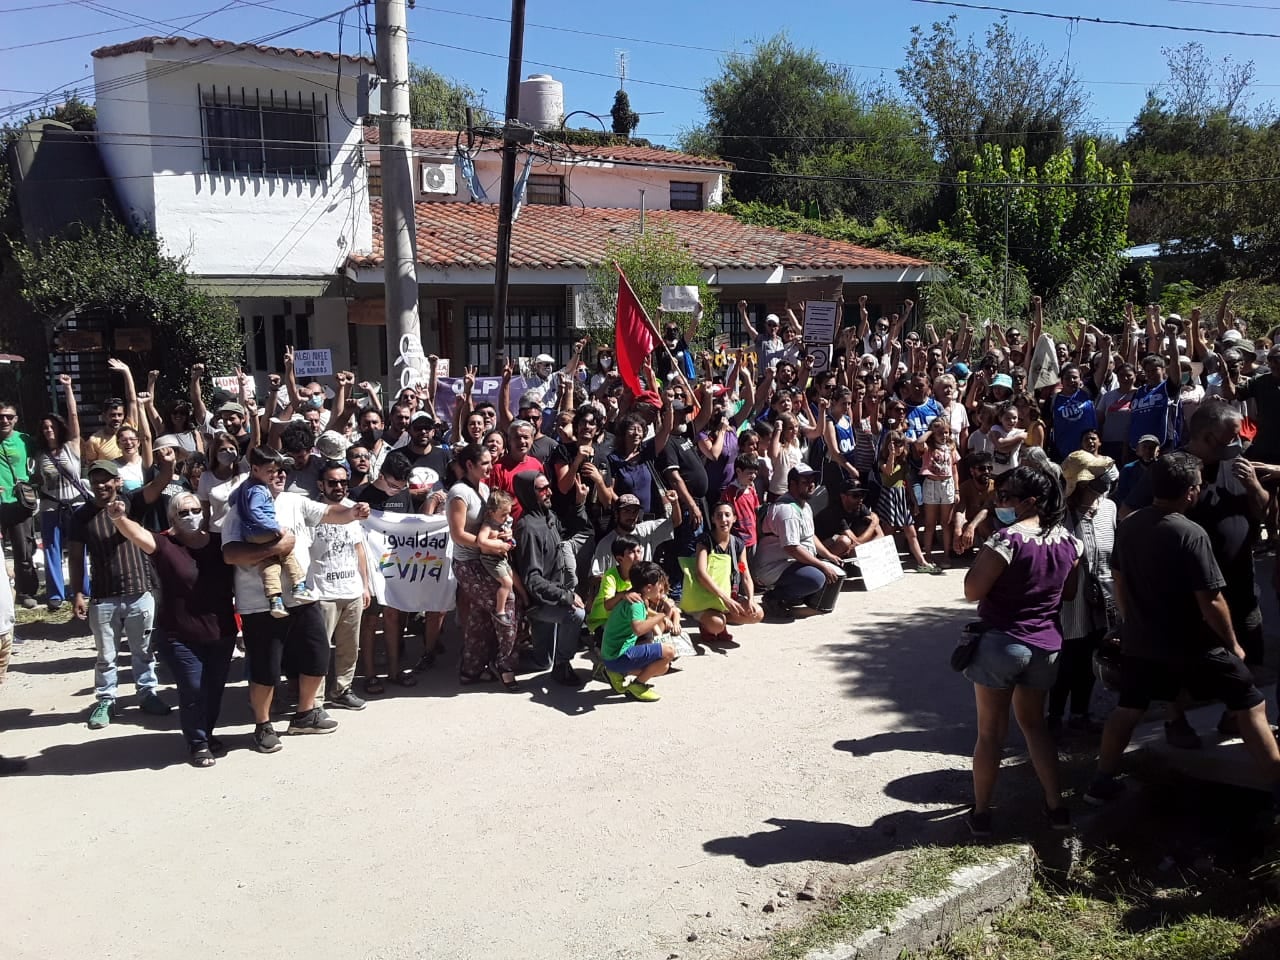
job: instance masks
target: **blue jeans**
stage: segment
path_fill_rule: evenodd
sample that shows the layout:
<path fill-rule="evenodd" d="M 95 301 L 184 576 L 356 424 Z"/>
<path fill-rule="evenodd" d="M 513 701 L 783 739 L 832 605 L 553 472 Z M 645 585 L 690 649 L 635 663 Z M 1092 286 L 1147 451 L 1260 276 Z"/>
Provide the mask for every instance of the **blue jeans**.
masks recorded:
<path fill-rule="evenodd" d="M 45 563 L 47 602 L 66 600 L 67 596 L 63 570 L 63 540 L 66 532 L 62 514 L 58 509 L 40 513 L 41 536 L 43 543 Z M 88 564 L 86 560 L 84 581 L 80 591 L 89 596 Z"/>
<path fill-rule="evenodd" d="M 577 650 L 580 631 L 586 615 L 585 609 L 574 606 L 540 605 L 526 610 L 530 626 L 535 658 L 542 666 L 553 666 L 570 663 Z"/>
<path fill-rule="evenodd" d="M 93 599 L 89 606 L 88 621 L 97 646 L 98 658 L 95 667 L 95 695 L 98 700 L 115 700 L 117 690 L 117 660 L 120 640 L 127 638 L 135 687 L 139 695 L 154 692 L 158 684 L 155 672 L 155 656 L 152 646 L 154 603 L 153 595 L 148 592 L 136 595 Z"/>
<path fill-rule="evenodd" d="M 189 747 L 207 746 L 218 720 L 224 691 L 235 645 L 234 636 L 212 644 L 186 644 L 175 636 L 158 643 L 158 654 L 173 674 L 177 685 L 180 725 Z"/>
<path fill-rule="evenodd" d="M 789 605 L 800 604 L 823 590 L 827 584 L 826 578 L 822 571 L 814 566 L 793 561 L 777 580 L 769 592 L 778 600 Z"/>

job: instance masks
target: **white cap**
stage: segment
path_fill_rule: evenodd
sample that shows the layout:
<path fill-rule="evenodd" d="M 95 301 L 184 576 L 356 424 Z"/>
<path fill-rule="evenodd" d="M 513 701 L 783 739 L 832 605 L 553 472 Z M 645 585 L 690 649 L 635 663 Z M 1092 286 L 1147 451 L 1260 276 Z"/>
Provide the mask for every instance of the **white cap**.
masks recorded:
<path fill-rule="evenodd" d="M 540 354 L 534 358 L 534 364 L 555 364 L 554 358 L 544 353 L 545 354 Z"/>

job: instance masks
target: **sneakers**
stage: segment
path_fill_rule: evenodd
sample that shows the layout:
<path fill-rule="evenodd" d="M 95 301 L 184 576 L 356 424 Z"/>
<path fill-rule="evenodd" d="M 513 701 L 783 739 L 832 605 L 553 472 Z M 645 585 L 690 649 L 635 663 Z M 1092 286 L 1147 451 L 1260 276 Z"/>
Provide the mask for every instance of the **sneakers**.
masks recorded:
<path fill-rule="evenodd" d="M 1192 750 L 1201 748 L 1202 742 L 1199 736 L 1183 715 L 1174 721 L 1164 722 L 1166 741 L 1170 746 L 1180 749 Z"/>
<path fill-rule="evenodd" d="M 142 712 L 154 716 L 165 716 L 169 714 L 172 708 L 153 690 L 149 690 L 141 699 L 139 705 Z"/>
<path fill-rule="evenodd" d="M 1098 774 L 1093 781 L 1083 796 L 1084 801 L 1095 806 L 1103 806 L 1121 796 L 1125 790 L 1124 784 L 1111 775 Z"/>
<path fill-rule="evenodd" d="M 88 728 L 94 730 L 105 728 L 118 713 L 114 699 L 100 699 L 92 709 L 88 721 Z"/>
<path fill-rule="evenodd" d="M 37 607 L 38 603 L 34 597 L 27 595 L 18 595 L 16 599 L 18 604 L 25 609 L 33 609 Z"/>
<path fill-rule="evenodd" d="M 334 694 L 328 698 L 328 702 L 333 706 L 344 709 L 356 711 L 365 709 L 367 705 L 367 701 L 357 695 L 349 688 Z"/>
<path fill-rule="evenodd" d="M 992 816 L 990 810 L 980 812 L 971 808 L 965 819 L 966 824 L 973 837 L 979 839 L 985 839 L 991 837 L 993 832 L 992 825 Z"/>
<path fill-rule="evenodd" d="M 592 676 L 592 680 L 598 682 L 608 682 L 607 670 L 602 662 L 598 662 L 593 666 Z"/>
<path fill-rule="evenodd" d="M 293 598 L 296 603 L 308 603 L 315 602 L 317 598 L 310 588 L 305 582 L 301 582 L 293 586 L 292 594 Z"/>
<path fill-rule="evenodd" d="M 584 686 L 586 682 L 572 667 L 569 663 L 564 663 L 556 666 L 553 670 L 553 677 L 556 682 L 561 685 L 580 689 Z"/>
<path fill-rule="evenodd" d="M 1069 832 L 1072 828 L 1072 821 L 1070 811 L 1065 805 L 1060 805 L 1056 808 L 1050 808 L 1045 805 L 1044 812 L 1047 821 L 1051 829 L 1058 832 Z"/>
<path fill-rule="evenodd" d="M 275 753 L 282 749 L 282 743 L 271 722 L 256 724 L 253 736 L 255 748 L 261 753 Z"/>
<path fill-rule="evenodd" d="M 654 702 L 659 700 L 660 696 L 649 684 L 637 682 L 633 682 L 625 687 L 625 692 L 633 698 L 639 701 L 646 702 Z"/>
<path fill-rule="evenodd" d="M 277 618 L 284 618 L 289 616 L 284 604 L 281 596 L 277 595 L 270 598 L 269 605 L 269 612 L 272 617 Z"/>
<path fill-rule="evenodd" d="M 290 735 L 309 734 L 326 734 L 334 732 L 338 726 L 337 721 L 331 719 L 321 707 L 313 707 L 310 711 L 296 713 L 288 726 L 286 733 Z"/>
<path fill-rule="evenodd" d="M 604 670 L 606 676 L 605 678 L 615 692 L 620 694 L 627 692 L 628 685 L 625 676 L 607 669 Z"/>

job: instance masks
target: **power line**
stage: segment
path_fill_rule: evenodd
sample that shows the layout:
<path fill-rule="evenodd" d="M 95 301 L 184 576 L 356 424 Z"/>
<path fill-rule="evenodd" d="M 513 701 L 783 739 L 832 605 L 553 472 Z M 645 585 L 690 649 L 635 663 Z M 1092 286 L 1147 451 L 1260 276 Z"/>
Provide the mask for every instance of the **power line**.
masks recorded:
<path fill-rule="evenodd" d="M 982 4 L 960 2 L 956 0 L 909 0 L 915 3 L 943 6 L 964 9 L 1043 18 L 1056 20 L 1173 31 L 1269 39 L 1280 39 L 1280 34 L 1272 33 L 1140 22 L 1093 17 L 1071 14 L 1059 14 L 1037 11 L 1032 11 Z"/>

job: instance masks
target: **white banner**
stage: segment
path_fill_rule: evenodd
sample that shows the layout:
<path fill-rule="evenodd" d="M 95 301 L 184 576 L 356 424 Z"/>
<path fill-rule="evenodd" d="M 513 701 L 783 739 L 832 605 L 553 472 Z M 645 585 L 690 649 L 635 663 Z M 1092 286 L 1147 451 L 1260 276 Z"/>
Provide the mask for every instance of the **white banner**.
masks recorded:
<path fill-rule="evenodd" d="M 456 584 L 452 572 L 452 544 L 445 515 L 398 514 L 374 510 L 362 523 L 373 590 L 378 601 L 395 609 L 408 612 L 429 611 L 439 612 L 454 609 Z"/>
<path fill-rule="evenodd" d="M 309 350 L 296 350 L 294 354 L 294 365 L 296 377 L 300 380 L 307 377 L 328 376 L 333 375 L 332 362 L 332 352 L 328 349 L 313 349 Z"/>

